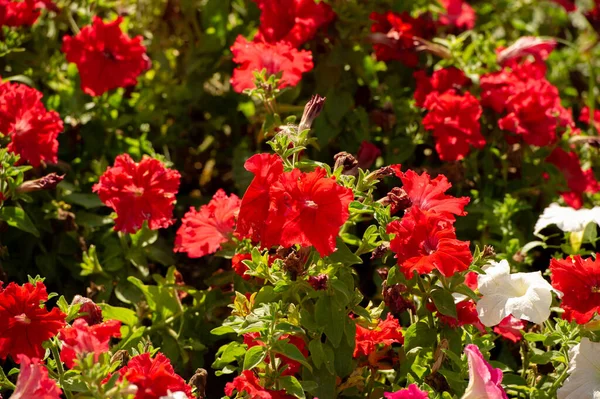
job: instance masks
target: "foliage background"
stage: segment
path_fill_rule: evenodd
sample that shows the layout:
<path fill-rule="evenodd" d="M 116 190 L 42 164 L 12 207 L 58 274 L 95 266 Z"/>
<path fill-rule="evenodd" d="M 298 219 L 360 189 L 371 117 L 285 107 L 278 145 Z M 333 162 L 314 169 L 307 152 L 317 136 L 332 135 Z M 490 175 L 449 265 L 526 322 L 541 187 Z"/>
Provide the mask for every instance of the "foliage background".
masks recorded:
<path fill-rule="evenodd" d="M 125 0 L 121 1 L 57 1 L 61 12 L 52 18 L 43 15 L 33 27 L 16 31 L 5 29 L 0 47 L 0 76 L 29 84 L 43 92 L 47 107 L 58 111 L 65 122 L 65 131 L 59 136 L 59 164 L 28 172 L 31 178 L 55 171 L 67 176 L 55 192 L 34 192 L 30 202 L 21 204 L 39 231 L 34 235 L 3 224 L 0 228 L 1 257 L 0 280 L 26 281 L 27 275 L 43 275 L 51 291 L 61 292 L 68 298 L 76 294 L 89 294 L 96 300 L 118 305 L 131 304 L 136 311 L 134 322 L 150 327 L 151 336 L 187 377 L 199 366 L 209 369 L 209 397 L 220 395 L 226 376 L 216 380 L 209 368 L 217 348 L 223 343 L 208 332 L 227 317 L 234 279 L 229 260 L 214 256 L 194 260 L 171 252 L 177 226 L 154 233 L 143 230 L 130 246 L 113 233 L 109 209 L 104 207 L 90 188 L 118 154 L 126 152 L 139 160 L 144 153 L 162 158 L 183 174 L 175 215 L 179 220 L 190 206 L 205 204 L 219 187 L 241 196 L 251 177 L 242 164 L 250 155 L 267 149 L 262 128 L 264 110 L 249 97 L 232 92 L 229 82 L 234 66 L 229 48 L 239 34 L 252 38 L 258 27 L 259 11 L 251 0 Z M 531 228 L 542 209 L 554 199 L 562 178 L 551 166 L 541 165 L 509 172 L 499 179 L 498 170 L 542 157 L 524 152 L 512 152 L 498 131 L 493 114 L 484 114 L 482 123 L 497 140 L 459 163 L 442 163 L 436 155 L 431 138 L 421 125 L 422 112 L 414 106 L 414 71 L 396 62 L 376 62 L 368 39 L 371 11 L 439 11 L 439 5 L 432 1 L 354 0 L 328 0 L 338 16 L 334 23 L 305 46 L 314 53 L 315 70 L 305 75 L 301 84 L 278 97 L 279 112 L 284 116 L 301 114 L 305 102 L 314 92 L 328 97 L 325 108 L 313 127 L 320 147 L 308 150 L 314 160 L 330 163 L 340 149 L 355 154 L 363 140 L 375 143 L 383 153 L 375 165 L 399 163 L 434 173 L 445 173 L 454 184 L 454 195 L 471 195 L 474 199 L 468 209 L 470 215 L 457 225 L 458 237 L 471 240 L 473 245 L 494 244 L 503 257 L 517 259 L 538 269 L 545 268 L 554 250 L 538 248 L 526 257 L 520 250 L 533 238 Z M 580 14 L 568 15 L 552 2 L 523 0 L 470 1 L 477 13 L 477 27 L 466 33 L 443 31 L 439 43 L 450 51 L 451 57 L 442 61 L 422 53 L 424 65 L 456 65 L 473 77 L 496 68 L 495 49 L 525 35 L 558 37 L 560 43 L 548 62 L 548 79 L 559 88 L 564 105 L 573 108 L 575 120 L 583 106 L 596 102 L 600 60 L 596 33 Z M 131 36 L 142 34 L 152 65 L 135 88 L 114 90 L 96 99 L 81 92 L 76 67 L 67 63 L 60 49 L 62 37 L 89 23 L 94 14 L 111 20 L 117 13 L 125 17 L 124 26 Z M 161 298 L 161 287 L 175 282 L 167 270 L 174 265 L 190 288 L 184 324 L 177 333 L 160 323 L 177 313 L 168 297 L 155 304 L 148 297 Z M 375 270 L 382 264 L 366 256 L 356 269 L 365 300 L 381 300 L 381 280 Z M 583 164 L 600 167 L 596 148 L 582 148 Z M 554 184 L 546 184 L 542 174 L 549 173 Z M 397 182 L 389 179 L 382 195 Z M 143 285 L 158 281 L 157 289 Z M 128 276 L 140 279 L 134 284 Z"/>

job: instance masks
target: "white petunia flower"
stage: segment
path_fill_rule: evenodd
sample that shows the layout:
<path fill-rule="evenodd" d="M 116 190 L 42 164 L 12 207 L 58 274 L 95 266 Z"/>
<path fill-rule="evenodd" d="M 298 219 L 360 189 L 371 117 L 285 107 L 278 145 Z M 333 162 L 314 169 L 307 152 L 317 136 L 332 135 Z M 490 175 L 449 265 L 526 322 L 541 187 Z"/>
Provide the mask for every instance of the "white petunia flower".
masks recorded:
<path fill-rule="evenodd" d="M 477 310 L 480 321 L 487 326 L 494 326 L 498 324 L 506 317 L 511 315 L 517 319 L 531 321 L 539 325 L 549 318 L 553 290 L 559 297 L 563 294 L 554 289 L 542 276 L 540 272 L 510 274 L 510 267 L 506 259 L 499 262 L 493 262 L 483 268 L 486 273 L 478 275 L 478 289 L 482 296 L 477 305 Z"/>
<path fill-rule="evenodd" d="M 569 350 L 569 355 L 570 359 L 568 371 L 570 375 L 565 381 L 562 387 L 557 391 L 557 399 L 600 399 L 600 369 L 600 344 L 592 342 L 587 338 L 583 338 L 580 343 Z"/>
<path fill-rule="evenodd" d="M 581 209 L 577 210 L 570 207 L 562 207 L 555 203 L 554 203 L 547 207 L 544 211 L 536 223 L 534 233 L 535 234 L 539 233 L 544 228 L 550 225 L 554 224 L 560 229 L 565 232 L 576 232 L 583 231 L 588 224 L 593 222 L 600 226 L 600 207 L 595 207 L 591 209 Z"/>
<path fill-rule="evenodd" d="M 165 396 L 161 396 L 160 399 L 188 399 L 188 397 L 185 392 L 180 391 L 174 392 L 168 391 L 167 395 Z"/>

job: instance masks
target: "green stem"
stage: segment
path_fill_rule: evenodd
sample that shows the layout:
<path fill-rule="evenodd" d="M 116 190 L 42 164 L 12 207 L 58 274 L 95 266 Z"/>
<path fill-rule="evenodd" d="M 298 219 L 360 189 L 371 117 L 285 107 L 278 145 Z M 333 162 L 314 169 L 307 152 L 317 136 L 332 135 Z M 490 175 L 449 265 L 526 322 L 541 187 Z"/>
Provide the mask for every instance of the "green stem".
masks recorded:
<path fill-rule="evenodd" d="M 64 377 L 65 372 L 60 357 L 56 344 L 53 342 L 50 348 L 56 364 L 59 379 L 59 383 L 67 399 L 71 399 L 72 395 L 70 391 L 65 388 Z"/>
<path fill-rule="evenodd" d="M 428 319 L 432 329 L 433 328 L 435 327 L 435 322 L 433 317 L 432 312 L 430 312 L 426 309 L 426 305 L 428 301 L 429 296 L 429 292 L 425 289 L 421 276 L 417 277 L 418 288 L 419 286 L 422 302 L 421 306 L 427 315 Z"/>

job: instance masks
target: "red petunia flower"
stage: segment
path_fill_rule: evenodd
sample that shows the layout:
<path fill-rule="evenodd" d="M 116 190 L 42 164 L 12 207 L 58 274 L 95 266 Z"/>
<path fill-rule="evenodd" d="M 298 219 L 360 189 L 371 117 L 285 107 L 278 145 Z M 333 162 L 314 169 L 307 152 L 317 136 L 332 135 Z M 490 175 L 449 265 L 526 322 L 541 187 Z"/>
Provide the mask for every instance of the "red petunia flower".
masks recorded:
<path fill-rule="evenodd" d="M 29 162 L 33 166 L 39 166 L 43 162 L 57 163 L 58 142 L 57 137 L 63 129 L 63 123 L 58 113 L 54 111 L 48 111 L 41 101 L 42 93 L 22 84 L 8 82 L 0 85 L 0 132 L 9 136 L 11 140 L 7 147 L 8 150 L 20 156 L 21 160 Z"/>
<path fill-rule="evenodd" d="M 80 305 L 78 316 L 77 318 L 80 318 L 86 321 L 88 325 L 92 326 L 101 323 L 103 319 L 102 312 L 101 308 L 89 298 L 83 297 L 79 295 L 75 295 L 72 302 L 72 305 Z"/>
<path fill-rule="evenodd" d="M 517 134 L 528 144 L 540 147 L 549 145 L 557 141 L 557 128 L 562 127 L 573 126 L 572 116 L 561 105 L 557 88 L 545 80 L 531 80 L 520 87 L 511 95 L 506 103 L 507 115 L 498 121 L 499 128 Z"/>
<path fill-rule="evenodd" d="M 135 395 L 135 399 L 158 399 L 162 396 L 166 396 L 169 391 L 174 392 L 184 392 L 188 398 L 192 399 L 191 387 L 185 382 L 183 378 L 176 374 L 168 358 L 159 352 L 153 359 L 148 352 L 131 358 L 127 365 L 118 370 L 120 376 L 119 380 L 125 378 L 128 382 L 137 386 L 137 391 Z"/>
<path fill-rule="evenodd" d="M 33 25 L 37 20 L 40 15 L 40 10 L 46 8 L 56 12 L 58 9 L 52 1 L 48 0 L 25 0 L 21 1 L 15 0 L 0 0 L 0 27 L 2 26 L 17 27 L 25 25 Z"/>
<path fill-rule="evenodd" d="M 338 185 L 333 178 L 326 177 L 326 171 L 318 167 L 314 172 L 304 173 L 296 169 L 281 175 L 271 188 L 270 193 L 271 201 L 266 232 L 262 243 L 266 248 L 277 244 L 288 248 L 297 244 L 303 246 L 314 246 L 321 256 L 327 256 L 334 252 L 339 229 L 345 223 L 349 216 L 348 208 L 354 197 L 352 190 Z"/>
<path fill-rule="evenodd" d="M 210 202 L 206 205 L 201 206 L 198 211 L 191 207 L 182 220 L 182 225 L 177 232 L 174 251 L 177 252 L 186 252 L 190 258 L 197 258 L 214 253 L 219 250 L 222 244 L 229 241 L 234 229 L 236 217 L 240 207 L 240 199 L 234 194 L 228 197 L 222 189 L 219 189 Z"/>
<path fill-rule="evenodd" d="M 552 259 L 550 263 L 551 281 L 553 287 L 564 294 L 560 306 L 564 309 L 563 318 L 570 321 L 575 321 L 579 324 L 584 324 L 591 320 L 595 313 L 600 313 L 600 258 L 594 259 L 591 257 L 584 259 L 579 255 L 569 257 L 563 260 Z"/>
<path fill-rule="evenodd" d="M 94 354 L 94 361 L 98 361 L 100 355 L 109 351 L 109 342 L 111 337 L 120 338 L 121 336 L 120 330 L 121 322 L 114 320 L 109 320 L 103 323 L 90 326 L 83 318 L 77 318 L 71 327 L 64 328 L 60 331 L 59 336 L 63 343 L 60 355 L 60 359 L 70 368 L 75 367 L 75 360 L 79 360 L 90 354 Z"/>
<path fill-rule="evenodd" d="M 438 310 L 437 317 L 443 323 L 450 327 L 455 328 L 467 325 L 472 325 L 478 329 L 482 334 L 486 332 L 485 327 L 479 318 L 475 303 L 470 299 L 466 299 L 456 303 L 457 318 L 441 314 Z M 431 311 L 437 310 L 434 304 L 432 303 L 427 305 L 427 308 Z"/>
<path fill-rule="evenodd" d="M 37 282 L 35 286 L 29 282 L 21 286 L 14 283 L 8 284 L 0 293 L 0 359 L 5 359 L 9 354 L 15 362 L 19 362 L 18 355 L 22 354 L 28 357 L 43 358 L 45 351 L 42 346 L 43 342 L 55 336 L 65 324 L 66 315 L 57 308 L 48 311 L 45 307 L 39 306 L 49 298 L 45 286 L 42 282 Z"/>
<path fill-rule="evenodd" d="M 253 0 L 261 10 L 260 27 L 256 40 L 270 43 L 285 42 L 296 48 L 313 38 L 318 29 L 326 26 L 335 18 L 335 14 L 329 5 L 322 2 L 317 4 L 314 0 Z"/>
<path fill-rule="evenodd" d="M 270 187 L 277 181 L 283 172 L 283 161 L 278 155 L 263 153 L 254 155 L 245 162 L 244 168 L 255 175 L 253 179 L 242 198 L 236 228 L 236 235 L 243 238 L 251 238 L 253 242 L 260 242 L 265 228 L 265 223 L 268 217 L 270 203 L 269 194 Z"/>
<path fill-rule="evenodd" d="M 402 219 L 393 221 L 387 226 L 387 234 L 396 234 L 390 243 L 390 249 L 395 252 L 398 265 L 407 278 L 412 278 L 414 272 L 426 274 L 437 268 L 445 277 L 451 277 L 457 272 L 467 270 L 472 260 L 472 255 L 469 249 L 469 242 L 457 240 L 454 228 L 448 220 L 433 213 L 426 214 L 414 205 Z"/>
<path fill-rule="evenodd" d="M 467 215 L 464 209 L 471 199 L 468 197 L 463 197 L 457 198 L 444 193 L 453 186 L 444 175 L 438 175 L 435 179 L 431 179 L 428 173 L 424 172 L 420 175 L 410 169 L 404 173 L 400 172 L 397 176 L 402 180 L 403 188 L 406 192 L 413 206 L 418 208 L 424 212 L 432 212 L 451 221 L 454 220 L 454 215 L 461 216 Z"/>
<path fill-rule="evenodd" d="M 76 36 L 64 36 L 62 50 L 66 55 L 67 61 L 77 65 L 80 76 L 82 90 L 92 96 L 99 96 L 108 91 L 116 88 L 136 85 L 138 76 L 150 67 L 150 61 L 146 54 L 146 48 L 141 44 L 142 36 L 131 38 L 121 30 L 120 25 L 123 19 L 119 16 L 115 21 L 105 22 L 100 17 L 94 17 L 92 25 L 84 27 Z"/>
<path fill-rule="evenodd" d="M 452 89 L 442 94 L 430 94 L 425 101 L 424 107 L 429 111 L 423 121 L 424 129 L 431 130 L 436 141 L 435 146 L 441 160 L 446 161 L 455 161 L 463 159 L 470 151 L 471 146 L 480 149 L 484 147 L 486 142 L 480 131 L 480 125 L 479 120 L 483 111 L 477 99 L 468 92 L 463 95 L 458 95 Z"/>
<path fill-rule="evenodd" d="M 524 90 L 525 85 L 531 80 L 536 81 L 545 80 L 546 67 L 544 63 L 532 62 L 525 62 L 521 64 L 512 62 L 510 68 L 506 68 L 499 72 L 485 74 L 480 77 L 481 98 L 482 106 L 491 108 L 497 113 L 502 113 L 505 109 L 510 98 L 515 94 Z"/>
<path fill-rule="evenodd" d="M 594 115 L 591 122 L 590 121 L 590 110 L 588 107 L 584 107 L 581 111 L 581 113 L 579 119 L 580 121 L 585 123 L 589 125 L 593 124 L 595 128 L 597 133 L 600 133 L 600 110 L 594 110 Z"/>
<path fill-rule="evenodd" d="M 454 67 L 449 67 L 434 71 L 430 78 L 424 71 L 416 71 L 413 76 L 416 80 L 416 90 L 414 96 L 417 106 L 423 107 L 427 98 L 431 94 L 441 94 L 449 90 L 455 89 L 459 89 L 470 83 L 470 79 L 466 77 L 462 71 Z"/>
<path fill-rule="evenodd" d="M 509 315 L 501 321 L 498 325 L 493 328 L 493 331 L 498 334 L 504 338 L 509 340 L 515 343 L 519 341 L 523 338 L 521 331 L 525 329 L 525 324 L 523 321 L 516 318 L 511 315 Z"/>
<path fill-rule="evenodd" d="M 180 181 L 180 176 L 179 172 L 167 168 L 158 160 L 145 156 L 140 163 L 135 163 L 127 153 L 117 156 L 113 167 L 109 167 L 100 178 L 98 183 L 93 186 L 93 191 L 98 194 L 102 202 L 113 209 L 117 214 L 115 230 L 133 234 L 142 227 L 144 221 L 148 221 L 149 229 L 154 230 L 167 227 L 174 223 L 172 213 Z"/>
<path fill-rule="evenodd" d="M 242 254 L 238 253 L 233 256 L 232 261 L 232 268 L 236 274 L 237 274 L 245 280 L 249 280 L 253 277 L 245 273 L 250 269 L 242 262 L 245 260 L 251 260 L 253 256 L 249 253 L 244 253 Z"/>
<path fill-rule="evenodd" d="M 20 370 L 15 389 L 11 397 L 15 399 L 60 399 L 62 394 L 61 390 L 54 380 L 49 377 L 47 369 L 39 359 L 35 358 L 30 358 L 24 355 L 18 355 L 18 363 L 20 363 Z"/>
<path fill-rule="evenodd" d="M 225 389 L 226 396 L 234 397 L 234 391 L 241 393 L 243 392 L 247 394 L 249 398 L 256 399 L 294 399 L 295 397 L 287 394 L 283 391 L 276 391 L 268 390 L 262 387 L 259 380 L 251 370 L 244 370 L 239 376 L 235 377 L 233 381 L 226 384 Z"/>
<path fill-rule="evenodd" d="M 247 89 L 255 88 L 255 80 L 254 73 L 266 69 L 267 76 L 281 74 L 278 88 L 292 87 L 297 85 L 300 81 L 303 73 L 313 70 L 312 52 L 303 50 L 297 50 L 288 43 L 284 42 L 271 43 L 259 42 L 251 42 L 239 35 L 235 42 L 231 48 L 233 55 L 233 61 L 240 66 L 234 70 L 231 84 L 236 92 L 240 93 Z"/>
<path fill-rule="evenodd" d="M 357 153 L 357 157 L 358 165 L 361 169 L 365 170 L 371 167 L 373 164 L 381 154 L 381 150 L 374 144 L 367 141 L 362 141 Z"/>
<path fill-rule="evenodd" d="M 361 356 L 368 356 L 377 351 L 379 344 L 388 347 L 395 343 L 404 343 L 400 322 L 389 313 L 385 320 L 379 320 L 377 327 L 374 329 L 369 329 L 356 324 L 356 345 L 354 350 L 353 357 L 357 358 Z"/>
<path fill-rule="evenodd" d="M 476 15 L 474 10 L 465 0 L 439 0 L 440 4 L 447 10 L 445 14 L 440 15 L 439 22 L 443 25 L 447 25 L 466 30 L 475 28 Z"/>
<path fill-rule="evenodd" d="M 302 365 L 298 362 L 284 356 L 277 356 L 282 361 L 281 367 L 286 366 L 286 369 L 281 372 L 281 375 L 288 376 L 296 375 L 300 372 Z M 307 358 L 309 354 L 305 342 L 301 337 L 285 334 L 279 337 L 279 341 L 286 340 L 291 344 L 297 347 L 302 354 Z M 266 346 L 260 339 L 260 333 L 256 332 L 254 333 L 250 333 L 244 334 L 244 344 L 246 344 L 249 349 L 255 346 Z M 264 361 L 268 363 L 271 361 L 267 355 Z"/>
<path fill-rule="evenodd" d="M 576 153 L 572 151 L 568 153 L 558 146 L 552 152 L 546 159 L 546 161 L 556 166 L 562 173 L 566 181 L 570 191 L 561 193 L 568 205 L 576 209 L 580 209 L 583 204 L 583 193 L 595 193 L 600 191 L 600 185 L 595 177 L 592 169 L 583 170 L 578 157 Z"/>
<path fill-rule="evenodd" d="M 574 0 L 550 0 L 560 5 L 568 12 L 573 12 L 577 10 L 577 8 Z"/>
<path fill-rule="evenodd" d="M 370 15 L 370 19 L 374 21 L 371 27 L 373 46 L 377 59 L 383 61 L 397 60 L 409 67 L 415 67 L 418 63 L 418 57 L 415 43 L 417 38 L 430 39 L 435 35 L 435 25 L 428 15 L 423 15 L 417 18 L 413 18 L 407 13 L 400 14 L 390 11 L 383 14 L 374 12 Z"/>

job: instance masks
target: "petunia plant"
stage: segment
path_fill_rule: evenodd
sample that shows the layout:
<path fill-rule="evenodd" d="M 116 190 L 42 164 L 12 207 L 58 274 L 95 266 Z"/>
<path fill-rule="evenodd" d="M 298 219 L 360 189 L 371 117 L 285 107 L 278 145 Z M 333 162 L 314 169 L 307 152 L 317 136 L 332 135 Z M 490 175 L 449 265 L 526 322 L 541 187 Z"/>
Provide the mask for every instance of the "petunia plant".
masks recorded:
<path fill-rule="evenodd" d="M 63 0 L 0 0 L 0 396 L 21 399 L 207 399 L 365 399 L 600 398 L 597 353 L 600 349 L 599 173 L 600 169 L 600 1 L 336 0 L 71 1 Z"/>

